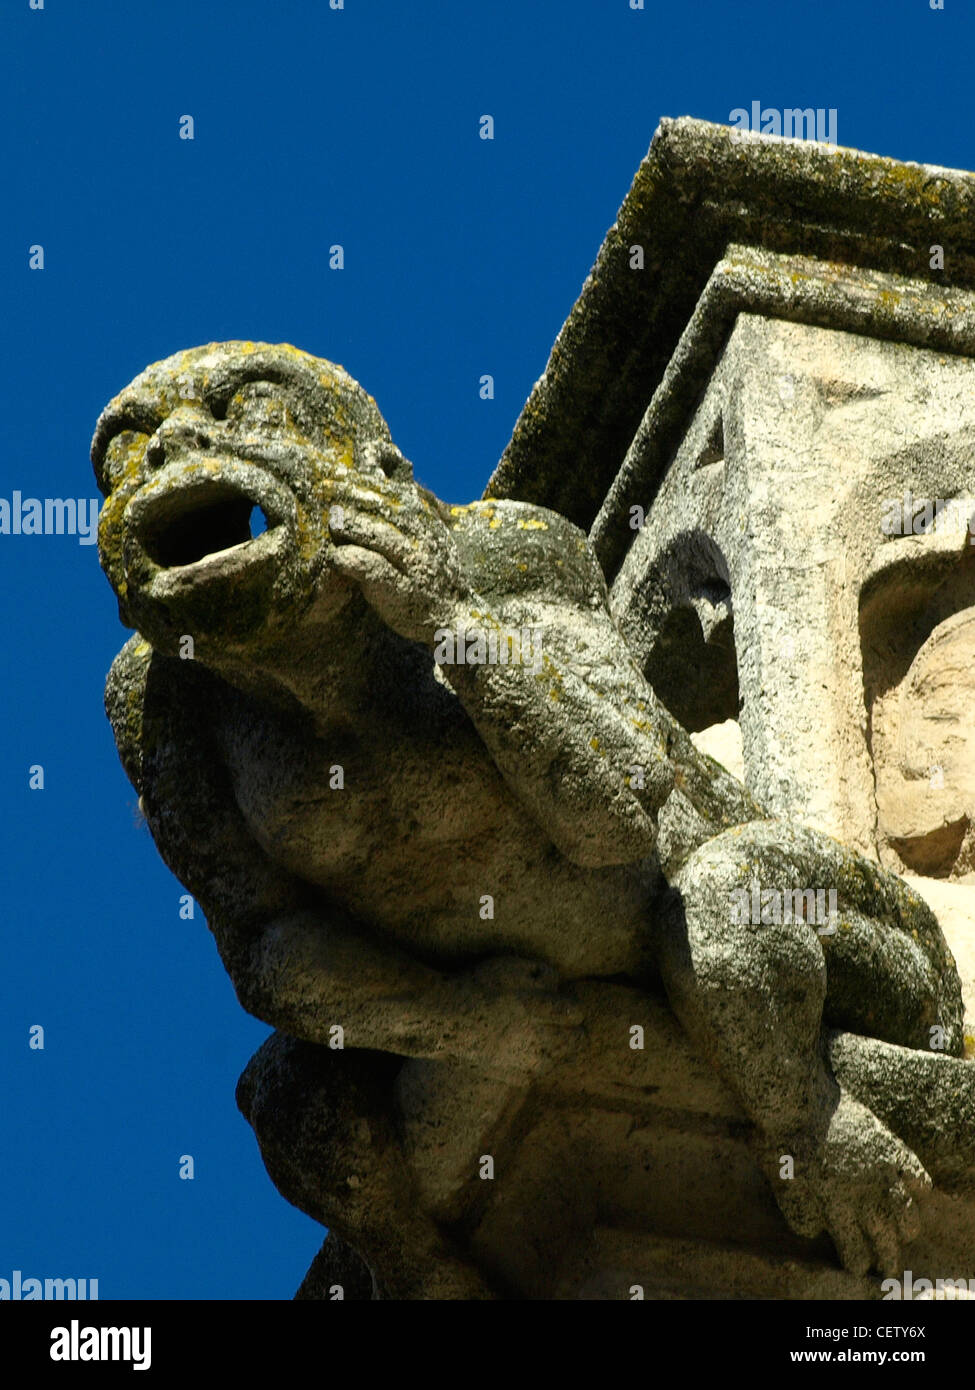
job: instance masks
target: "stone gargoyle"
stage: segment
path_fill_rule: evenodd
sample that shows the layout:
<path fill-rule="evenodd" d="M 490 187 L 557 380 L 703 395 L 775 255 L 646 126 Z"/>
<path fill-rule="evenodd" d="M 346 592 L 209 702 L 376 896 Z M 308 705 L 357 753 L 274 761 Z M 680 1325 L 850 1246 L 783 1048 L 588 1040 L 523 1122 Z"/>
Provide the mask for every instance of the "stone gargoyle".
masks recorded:
<path fill-rule="evenodd" d="M 857 1276 L 896 1270 L 931 1181 L 923 1145 L 946 1144 L 956 1164 L 970 1161 L 971 1140 L 933 1129 L 911 1077 L 951 1092 L 963 1052 L 961 989 L 934 914 L 901 880 L 820 832 L 766 816 L 737 780 L 700 751 L 655 696 L 610 615 L 605 580 L 584 532 L 557 513 L 509 499 L 448 507 L 418 484 L 372 399 L 343 369 L 290 347 L 229 341 L 184 352 L 149 367 L 106 406 L 91 451 L 104 501 L 99 556 L 132 636 L 113 663 L 105 699 L 121 759 L 162 857 L 201 905 L 243 1007 L 278 1030 L 244 1072 L 237 1095 L 280 1190 L 330 1229 L 319 1296 L 422 1298 L 553 1296 L 545 1271 L 577 1233 L 614 1218 L 607 1175 L 560 1162 L 553 1139 L 538 1149 L 532 1182 L 505 1182 L 505 1160 L 531 1097 L 644 1115 L 659 1086 L 653 1048 L 685 1048 L 715 1074 L 789 1229 Z M 836 894 L 829 927 L 789 912 L 764 921 L 731 909 L 752 883 Z M 493 1185 L 520 1224 L 522 1247 L 476 1235 Z M 646 1049 L 634 1048 L 634 1025 L 647 1027 Z M 267 529 L 250 534 L 255 507 Z"/>

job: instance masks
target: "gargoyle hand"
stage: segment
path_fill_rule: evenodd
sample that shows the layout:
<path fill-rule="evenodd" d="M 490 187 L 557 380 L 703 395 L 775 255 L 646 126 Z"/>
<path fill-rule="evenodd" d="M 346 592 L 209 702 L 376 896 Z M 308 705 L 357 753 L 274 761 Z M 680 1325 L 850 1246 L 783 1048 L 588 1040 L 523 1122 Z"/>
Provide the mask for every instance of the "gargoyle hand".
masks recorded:
<path fill-rule="evenodd" d="M 364 597 L 389 627 L 402 637 L 432 645 L 436 630 L 449 625 L 458 605 L 468 603 L 471 592 L 454 539 L 435 508 L 412 480 L 345 475 L 336 479 L 329 520 L 334 547 L 329 558 L 334 569 L 359 586 Z"/>

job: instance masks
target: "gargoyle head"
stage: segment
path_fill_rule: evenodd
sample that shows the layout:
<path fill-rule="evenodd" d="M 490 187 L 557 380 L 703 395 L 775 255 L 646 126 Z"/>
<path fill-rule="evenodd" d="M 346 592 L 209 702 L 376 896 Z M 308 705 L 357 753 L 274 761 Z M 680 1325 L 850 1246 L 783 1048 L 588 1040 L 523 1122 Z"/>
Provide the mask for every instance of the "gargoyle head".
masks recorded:
<path fill-rule="evenodd" d="M 119 600 L 120 617 L 164 653 L 175 654 L 182 636 L 192 635 L 200 658 L 215 650 L 242 652 L 280 637 L 314 605 L 338 607 L 349 599 L 349 585 L 330 571 L 328 513 L 334 481 L 347 470 L 395 472 L 409 466 L 396 449 L 374 400 L 340 367 L 288 346 L 234 341 L 187 350 L 149 366 L 107 405 L 98 422 L 90 450 L 98 484 L 106 499 L 98 525 L 101 564 Z"/>

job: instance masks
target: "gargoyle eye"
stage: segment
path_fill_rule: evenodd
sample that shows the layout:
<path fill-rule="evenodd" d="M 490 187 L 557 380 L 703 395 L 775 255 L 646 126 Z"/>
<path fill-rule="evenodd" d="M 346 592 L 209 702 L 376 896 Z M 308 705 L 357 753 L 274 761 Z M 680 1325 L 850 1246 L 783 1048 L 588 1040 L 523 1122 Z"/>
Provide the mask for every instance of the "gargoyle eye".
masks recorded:
<path fill-rule="evenodd" d="M 265 396 L 268 392 L 277 389 L 270 383 L 259 380 L 250 380 L 229 385 L 225 383 L 204 393 L 204 402 L 213 419 L 220 421 L 237 416 L 255 397 Z"/>

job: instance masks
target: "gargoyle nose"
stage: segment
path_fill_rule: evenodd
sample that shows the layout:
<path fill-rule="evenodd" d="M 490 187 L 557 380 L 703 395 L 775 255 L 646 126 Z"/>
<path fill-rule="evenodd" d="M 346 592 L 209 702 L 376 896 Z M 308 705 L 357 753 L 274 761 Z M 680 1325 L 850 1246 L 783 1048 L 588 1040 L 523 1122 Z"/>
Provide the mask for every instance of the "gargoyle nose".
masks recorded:
<path fill-rule="evenodd" d="M 176 411 L 161 423 L 150 440 L 146 450 L 146 458 L 151 467 L 158 468 L 173 460 L 176 455 L 183 451 L 210 448 L 211 435 L 206 421 L 197 414 Z"/>

